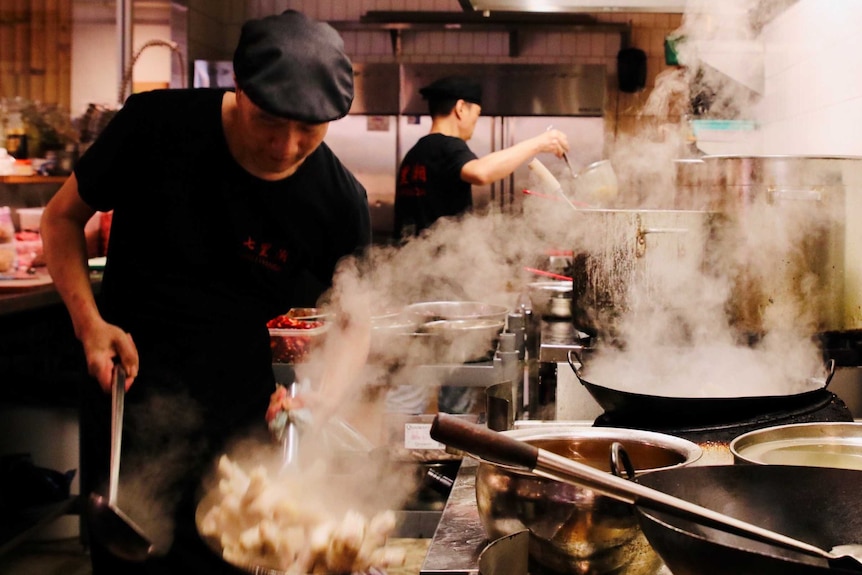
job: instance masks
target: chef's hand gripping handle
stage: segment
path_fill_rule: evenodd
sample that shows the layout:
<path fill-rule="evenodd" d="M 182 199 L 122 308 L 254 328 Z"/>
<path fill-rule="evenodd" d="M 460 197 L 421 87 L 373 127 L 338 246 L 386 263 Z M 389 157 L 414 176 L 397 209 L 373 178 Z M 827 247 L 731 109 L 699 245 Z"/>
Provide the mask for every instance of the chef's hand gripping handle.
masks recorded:
<path fill-rule="evenodd" d="M 468 422 L 459 417 L 439 412 L 432 423 L 430 434 L 433 439 L 481 458 L 494 463 L 524 467 L 532 470 L 536 467 L 539 453 L 537 447 L 496 432 L 484 426 Z"/>

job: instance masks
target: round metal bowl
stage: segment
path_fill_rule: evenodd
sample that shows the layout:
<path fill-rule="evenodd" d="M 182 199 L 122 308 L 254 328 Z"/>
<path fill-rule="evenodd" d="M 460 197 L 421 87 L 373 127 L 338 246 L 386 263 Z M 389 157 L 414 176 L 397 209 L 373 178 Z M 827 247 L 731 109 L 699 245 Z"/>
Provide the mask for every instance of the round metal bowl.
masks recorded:
<path fill-rule="evenodd" d="M 402 363 L 422 364 L 461 363 L 483 359 L 494 351 L 499 334 L 504 328 L 509 309 L 505 306 L 471 301 L 437 301 L 412 304 L 405 307 L 397 316 L 376 322 L 374 326 L 372 348 L 374 357 L 390 358 Z"/>
<path fill-rule="evenodd" d="M 420 323 L 424 323 L 442 320 L 493 320 L 505 322 L 509 310 L 506 306 L 474 301 L 435 301 L 431 302 L 422 302 L 408 305 L 403 309 L 406 315 L 415 319 Z"/>
<path fill-rule="evenodd" d="M 862 423 L 842 422 L 823 422 L 782 425 L 759 429 L 736 437 L 729 445 L 735 463 L 743 463 L 769 465 L 789 465 L 851 469 L 862 470 Z"/>
<path fill-rule="evenodd" d="M 530 473 L 480 460 L 476 476 L 476 496 L 480 518 L 490 539 L 496 539 L 526 529 L 530 531 L 529 556 L 540 567 L 561 573 L 576 573 L 628 575 L 654 574 L 661 566 L 661 560 L 649 545 L 639 527 L 633 507 L 588 489 L 536 476 Z M 651 471 L 689 465 L 701 457 L 702 449 L 695 443 L 673 436 L 640 430 L 591 427 L 557 426 L 549 428 L 512 430 L 503 433 L 552 452 L 610 472 L 610 448 L 615 441 L 621 443 L 630 457 L 636 476 Z"/>
<path fill-rule="evenodd" d="M 571 317 L 571 309 L 573 293 L 573 281 L 541 281 L 528 284 L 528 291 L 533 310 L 542 316 L 563 319 Z"/>

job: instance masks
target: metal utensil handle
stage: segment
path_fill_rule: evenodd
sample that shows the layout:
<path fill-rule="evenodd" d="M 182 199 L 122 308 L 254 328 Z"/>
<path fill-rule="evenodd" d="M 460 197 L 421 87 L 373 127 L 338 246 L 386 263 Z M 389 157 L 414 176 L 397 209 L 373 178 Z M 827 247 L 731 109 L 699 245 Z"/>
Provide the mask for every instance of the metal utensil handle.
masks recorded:
<path fill-rule="evenodd" d="M 481 425 L 474 424 L 456 416 L 443 413 L 439 413 L 434 418 L 429 435 L 437 441 L 469 453 L 486 460 L 505 465 L 517 466 L 532 469 L 536 466 L 538 457 L 538 448 L 527 443 L 515 440 Z"/>
<path fill-rule="evenodd" d="M 568 350 L 567 355 L 567 360 L 571 368 L 575 374 L 578 380 L 582 384 L 586 383 L 582 377 L 581 373 L 581 369 L 583 366 L 583 361 L 577 349 L 572 348 Z M 577 362 L 572 358 L 576 358 Z"/>
<path fill-rule="evenodd" d="M 635 479 L 636 472 L 628 454 L 621 443 L 616 441 L 612 443 L 610 450 L 610 469 L 612 474 L 618 477 L 624 477 L 623 473 L 625 473 L 625 478 L 630 479 Z"/>
<path fill-rule="evenodd" d="M 295 466 L 298 462 L 299 454 L 299 432 L 295 420 L 295 415 L 289 412 L 287 414 L 288 419 L 283 440 L 283 467 Z M 290 398 L 296 398 L 298 385 L 295 381 L 288 386 L 288 394 Z"/>
<path fill-rule="evenodd" d="M 124 412 L 124 400 L 126 375 L 124 369 L 119 363 L 115 363 L 112 372 L 112 398 L 111 443 L 109 476 L 108 495 L 108 504 L 114 508 L 117 504 L 122 437 L 122 432 Z"/>
<path fill-rule="evenodd" d="M 617 500 L 657 511 L 661 511 L 721 530 L 825 559 L 833 558 L 826 551 L 806 543 L 717 512 L 637 483 L 616 476 L 476 424 L 470 423 L 442 413 L 436 416 L 431 429 L 431 438 L 495 463 L 525 467 L 537 475 L 571 484 L 586 487 Z"/>
<path fill-rule="evenodd" d="M 815 188 L 779 188 L 771 187 L 767 189 L 767 200 L 770 204 L 782 201 L 809 202 L 819 202 L 823 200 L 823 194 L 822 190 Z"/>
<path fill-rule="evenodd" d="M 574 179 L 578 179 L 578 174 L 575 170 L 569 159 L 568 154 L 564 152 L 562 155 L 562 157 L 566 164 L 568 168 L 570 174 Z"/>
<path fill-rule="evenodd" d="M 829 364 L 827 370 L 827 375 L 823 385 L 823 389 L 827 389 L 833 378 L 835 373 L 836 365 L 836 361 L 834 358 L 829 360 Z"/>

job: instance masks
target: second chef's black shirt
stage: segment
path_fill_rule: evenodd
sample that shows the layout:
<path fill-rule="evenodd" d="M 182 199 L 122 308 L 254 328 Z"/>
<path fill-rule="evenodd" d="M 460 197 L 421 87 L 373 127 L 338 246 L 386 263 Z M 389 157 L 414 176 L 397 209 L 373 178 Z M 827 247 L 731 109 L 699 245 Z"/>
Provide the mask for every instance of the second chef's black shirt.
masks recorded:
<path fill-rule="evenodd" d="M 472 209 L 472 186 L 461 179 L 461 170 L 466 163 L 477 158 L 462 139 L 433 132 L 421 138 L 405 155 L 398 172 L 394 210 L 394 237 L 396 241 L 416 234 L 429 227 L 439 218 L 457 216 Z"/>

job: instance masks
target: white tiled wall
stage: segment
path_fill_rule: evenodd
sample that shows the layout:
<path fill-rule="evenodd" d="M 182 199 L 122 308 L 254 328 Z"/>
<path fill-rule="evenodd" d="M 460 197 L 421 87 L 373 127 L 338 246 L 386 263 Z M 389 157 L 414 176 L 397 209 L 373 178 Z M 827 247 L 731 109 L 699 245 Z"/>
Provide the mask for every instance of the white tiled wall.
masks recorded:
<path fill-rule="evenodd" d="M 769 24 L 763 34 L 765 53 L 765 92 L 758 109 L 758 120 L 762 124 L 763 153 L 811 155 L 862 155 L 862 74 L 862 3 L 857 0 L 801 0 Z"/>

